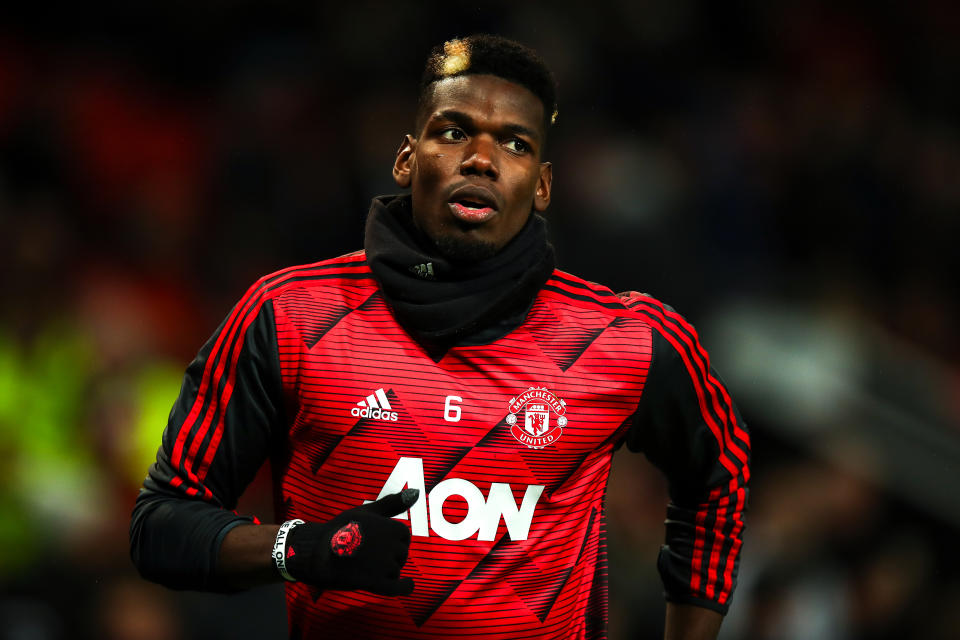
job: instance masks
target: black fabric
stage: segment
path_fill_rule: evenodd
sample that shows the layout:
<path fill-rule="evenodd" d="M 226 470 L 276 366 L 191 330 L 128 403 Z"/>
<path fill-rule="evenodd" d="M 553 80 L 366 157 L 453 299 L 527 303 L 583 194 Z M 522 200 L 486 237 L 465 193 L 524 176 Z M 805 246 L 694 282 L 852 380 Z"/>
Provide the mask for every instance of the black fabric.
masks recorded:
<path fill-rule="evenodd" d="M 717 462 L 721 452 L 704 419 L 695 387 L 680 352 L 656 329 L 652 334 L 652 360 L 642 395 L 631 426 L 624 439 L 629 450 L 643 453 L 668 478 L 671 501 L 667 508 L 665 542 L 660 551 L 657 565 L 668 601 L 705 607 L 725 615 L 730 605 L 729 598 L 724 604 L 690 595 L 691 560 L 694 556 L 698 526 L 707 528 L 700 541 L 709 549 L 717 533 L 712 526 L 717 514 L 731 508 L 735 500 L 707 516 L 707 521 L 697 523 L 698 513 L 709 500 L 709 489 L 729 483 L 729 471 Z M 740 562 L 737 554 L 731 574 L 734 591 Z M 728 515 L 722 533 L 729 536 L 733 521 Z M 745 425 L 736 407 L 730 407 L 738 424 Z M 718 374 L 711 367 L 710 375 L 719 380 Z"/>
<path fill-rule="evenodd" d="M 131 559 L 143 578 L 179 590 L 187 589 L 220 592 L 230 592 L 238 590 L 228 584 L 221 583 L 216 574 L 216 563 L 223 531 L 240 524 L 252 524 L 253 518 L 240 516 L 199 499 L 190 499 L 142 489 L 132 515 L 130 529 Z"/>
<path fill-rule="evenodd" d="M 458 264 L 440 256 L 412 222 L 410 196 L 383 196 L 373 201 L 366 226 L 365 247 L 368 263 L 397 319 L 414 338 L 427 345 L 451 345 L 476 334 L 503 319 L 524 312 L 554 269 L 554 252 L 546 237 L 546 225 L 542 217 L 534 214 L 514 239 L 493 257 L 470 264 Z"/>
<path fill-rule="evenodd" d="M 634 452 L 643 452 L 669 479 L 671 499 L 682 504 L 697 504 L 706 498 L 704 492 L 724 481 L 726 470 L 715 462 L 720 454 L 717 444 L 704 420 L 696 390 L 679 352 L 657 331 L 652 331 L 653 357 L 633 424 L 626 436 L 627 447 Z"/>
<path fill-rule="evenodd" d="M 629 450 L 642 453 L 665 474 L 670 484 L 670 497 L 674 502 L 684 505 L 696 505 L 705 500 L 710 489 L 727 484 L 730 479 L 730 470 L 717 462 L 723 452 L 705 419 L 693 380 L 681 353 L 656 329 L 652 334 L 652 350 L 653 356 L 641 398 L 634 416 L 634 422 L 624 438 Z M 737 425 L 747 428 L 736 406 L 730 405 L 729 410 Z M 717 371 L 711 366 L 708 374 L 722 388 L 726 387 Z M 714 414 L 718 425 L 724 421 L 723 414 Z"/>
<path fill-rule="evenodd" d="M 308 522 L 290 529 L 285 547 L 287 572 L 295 579 L 324 589 L 343 590 L 363 590 L 389 596 L 409 595 L 415 586 L 411 578 L 400 578 L 400 573 L 407 559 L 412 532 L 406 525 L 392 517 L 408 510 L 419 498 L 419 489 L 408 488 L 400 492 L 388 495 L 374 502 L 345 511 L 328 522 Z M 338 545 L 340 538 L 345 535 L 349 538 Z"/>

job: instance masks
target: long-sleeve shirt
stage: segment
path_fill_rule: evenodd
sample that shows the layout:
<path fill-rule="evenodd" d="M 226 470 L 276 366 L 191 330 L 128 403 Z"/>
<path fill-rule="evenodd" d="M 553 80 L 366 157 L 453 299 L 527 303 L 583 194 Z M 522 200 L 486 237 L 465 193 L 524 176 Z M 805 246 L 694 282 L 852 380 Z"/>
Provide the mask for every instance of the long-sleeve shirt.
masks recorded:
<path fill-rule="evenodd" d="M 322 591 L 305 583 L 287 583 L 290 637 L 305 638 L 342 631 L 355 637 L 440 638 L 478 633 L 485 638 L 600 638 L 606 635 L 607 601 L 604 497 L 614 451 L 622 445 L 643 453 L 667 475 L 670 487 L 665 543 L 657 560 L 668 600 L 726 611 L 736 582 L 747 497 L 749 438 L 745 425 L 691 325 L 669 307 L 642 293 L 620 294 L 556 269 L 517 324 L 493 339 L 465 342 L 440 353 L 425 349 L 406 333 L 387 305 L 361 251 L 334 259 L 287 269 L 261 279 L 242 298 L 188 368 L 159 451 L 134 510 L 131 526 L 132 557 L 144 576 L 176 588 L 221 589 L 215 566 L 220 542 L 232 526 L 250 521 L 230 511 L 263 462 L 270 457 L 275 479 L 277 520 L 327 521 L 342 511 L 408 487 L 420 488 L 420 499 L 403 515 L 413 535 L 404 575 L 416 581 L 411 596 L 390 598 L 359 591 Z"/>

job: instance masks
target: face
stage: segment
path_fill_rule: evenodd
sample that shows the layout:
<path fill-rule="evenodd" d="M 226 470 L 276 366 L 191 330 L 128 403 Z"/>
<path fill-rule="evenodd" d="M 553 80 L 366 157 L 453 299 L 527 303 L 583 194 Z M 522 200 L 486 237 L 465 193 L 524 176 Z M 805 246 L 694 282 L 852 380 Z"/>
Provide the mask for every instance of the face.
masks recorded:
<path fill-rule="evenodd" d="M 544 212 L 549 204 L 552 175 L 552 165 L 540 161 L 545 136 L 543 105 L 534 94 L 522 86 L 491 75 L 466 75 L 442 80 L 434 84 L 434 93 L 423 128 L 416 137 L 406 136 L 398 152 L 393 171 L 394 179 L 401 188 L 411 187 L 414 223 L 434 242 L 441 253 L 451 260 L 469 262 L 489 257 L 504 247 L 522 228 L 533 211 Z"/>

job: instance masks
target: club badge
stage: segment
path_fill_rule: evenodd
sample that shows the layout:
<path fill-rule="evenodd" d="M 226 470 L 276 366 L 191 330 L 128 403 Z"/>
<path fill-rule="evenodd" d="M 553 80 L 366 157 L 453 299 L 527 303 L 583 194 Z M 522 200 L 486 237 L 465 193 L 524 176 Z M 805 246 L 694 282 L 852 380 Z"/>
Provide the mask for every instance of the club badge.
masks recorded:
<path fill-rule="evenodd" d="M 531 387 L 524 392 L 511 400 L 508 407 L 509 411 L 506 420 L 515 439 L 530 448 L 541 449 L 557 441 L 562 434 L 562 429 L 567 423 L 565 402 L 544 387 Z M 555 424 L 550 417 L 555 414 Z M 519 417 L 523 410 L 522 423 Z"/>
<path fill-rule="evenodd" d="M 362 540 L 361 534 L 358 522 L 352 521 L 342 527 L 332 536 L 331 543 L 331 548 L 338 556 L 342 557 L 351 556 L 360 544 Z"/>

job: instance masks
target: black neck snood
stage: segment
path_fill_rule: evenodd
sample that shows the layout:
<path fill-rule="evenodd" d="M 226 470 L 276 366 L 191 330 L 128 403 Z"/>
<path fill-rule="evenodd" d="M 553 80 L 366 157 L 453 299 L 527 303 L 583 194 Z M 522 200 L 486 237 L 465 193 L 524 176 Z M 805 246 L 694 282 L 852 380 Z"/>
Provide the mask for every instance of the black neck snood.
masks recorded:
<path fill-rule="evenodd" d="M 373 201 L 365 228 L 365 249 L 368 263 L 397 319 L 414 338 L 423 344 L 450 346 L 496 323 L 505 317 L 526 310 L 554 268 L 554 252 L 546 237 L 545 220 L 533 214 L 520 232 L 494 257 L 469 264 L 458 264 L 438 255 L 430 242 L 412 223 L 410 196 L 383 196 Z"/>

